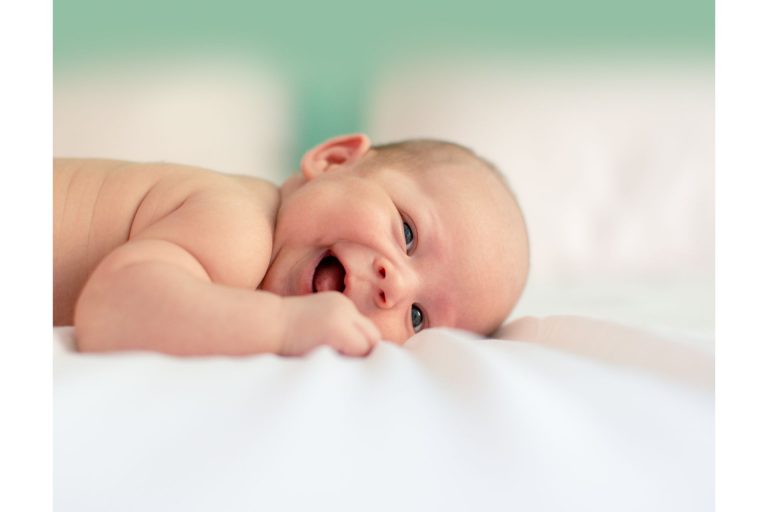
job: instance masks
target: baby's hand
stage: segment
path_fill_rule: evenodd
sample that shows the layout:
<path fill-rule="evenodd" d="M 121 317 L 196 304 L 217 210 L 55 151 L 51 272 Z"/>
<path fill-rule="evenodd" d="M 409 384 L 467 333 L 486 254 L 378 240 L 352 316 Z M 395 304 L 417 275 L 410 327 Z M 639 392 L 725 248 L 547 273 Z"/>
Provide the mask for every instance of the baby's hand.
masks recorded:
<path fill-rule="evenodd" d="M 381 334 L 375 324 L 359 312 L 351 300 L 339 292 L 332 291 L 308 295 L 284 298 L 285 316 L 285 325 L 280 354 L 285 355 L 301 355 L 320 345 L 327 344 L 343 354 L 353 356 L 366 356 L 381 338 Z"/>

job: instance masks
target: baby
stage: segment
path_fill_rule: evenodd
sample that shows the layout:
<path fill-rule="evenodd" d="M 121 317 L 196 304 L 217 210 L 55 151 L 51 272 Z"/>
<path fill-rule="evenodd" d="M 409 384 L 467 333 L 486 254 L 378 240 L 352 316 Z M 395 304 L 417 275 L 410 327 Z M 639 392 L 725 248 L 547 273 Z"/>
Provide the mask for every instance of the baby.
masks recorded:
<path fill-rule="evenodd" d="M 522 292 L 528 272 L 528 241 L 523 216 L 512 193 L 492 166 L 461 145 L 424 139 L 373 147 L 365 135 L 355 134 L 332 138 L 304 154 L 299 171 L 279 187 L 257 178 L 222 174 L 200 168 L 162 163 L 144 164 L 90 159 L 54 159 L 53 325 L 74 325 L 79 351 L 149 350 L 178 355 L 240 355 L 267 352 L 298 356 L 323 343 L 346 355 L 366 355 L 380 339 L 401 344 L 423 328 L 447 326 L 489 335 L 507 317 Z"/>

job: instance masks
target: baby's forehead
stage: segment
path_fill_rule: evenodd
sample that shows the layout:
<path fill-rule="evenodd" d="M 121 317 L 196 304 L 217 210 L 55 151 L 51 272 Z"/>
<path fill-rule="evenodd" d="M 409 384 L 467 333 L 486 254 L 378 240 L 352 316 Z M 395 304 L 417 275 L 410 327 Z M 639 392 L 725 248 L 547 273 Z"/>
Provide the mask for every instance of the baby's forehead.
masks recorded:
<path fill-rule="evenodd" d="M 407 190 L 411 208 L 415 204 L 419 210 L 423 210 L 440 219 L 441 226 L 454 232 L 464 240 L 470 237 L 484 250 L 488 244 L 519 245 L 527 240 L 522 213 L 515 197 L 498 171 L 475 157 L 433 162 L 429 165 L 421 165 L 417 158 L 391 166 L 383 166 L 381 177 L 386 181 L 397 184 L 399 191 Z M 514 243 L 506 238 L 511 229 L 521 234 Z"/>
<path fill-rule="evenodd" d="M 506 242 L 505 231 L 517 224 L 515 217 L 519 209 L 511 194 L 500 179 L 487 170 L 458 164 L 417 168 L 392 168 L 384 170 L 380 177 L 388 183 L 385 187 L 393 186 L 393 199 L 416 221 L 419 232 L 419 220 L 427 219 L 430 230 L 437 229 L 451 235 L 452 244 L 472 243 L 479 250 L 493 255 L 495 251 L 487 246 Z"/>
<path fill-rule="evenodd" d="M 452 188 L 464 194 L 481 194 L 489 187 L 495 187 L 501 183 L 495 171 L 488 167 L 482 162 L 474 158 L 463 158 L 461 159 L 411 159 L 399 162 L 393 165 L 384 165 L 382 168 L 391 170 L 413 181 L 420 186 L 424 188 L 427 193 L 435 189 L 437 185 L 443 185 L 439 188 Z"/>
<path fill-rule="evenodd" d="M 402 170 L 422 189 L 425 194 L 436 196 L 440 195 L 444 196 L 457 205 L 462 204 L 467 204 L 475 210 L 489 212 L 501 209 L 517 208 L 516 200 L 498 173 L 479 162 L 469 161 L 460 161 L 437 166 L 406 169 Z M 484 204 L 487 208 L 482 208 Z"/>
<path fill-rule="evenodd" d="M 459 321 L 478 333 L 504 319 L 521 293 L 528 273 L 528 250 L 527 233 L 519 206 L 505 183 L 489 170 L 458 166 L 441 172 L 429 173 L 423 178 L 428 190 L 430 186 L 435 194 L 434 206 L 449 244 L 438 258 L 445 257 L 453 269 L 457 305 L 465 314 Z"/>

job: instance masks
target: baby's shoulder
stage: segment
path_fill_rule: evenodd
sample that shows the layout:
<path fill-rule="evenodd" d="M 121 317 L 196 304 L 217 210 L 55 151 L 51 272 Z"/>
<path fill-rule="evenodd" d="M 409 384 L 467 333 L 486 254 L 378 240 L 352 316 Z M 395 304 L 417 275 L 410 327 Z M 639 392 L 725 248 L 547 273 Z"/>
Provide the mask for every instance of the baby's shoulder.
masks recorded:
<path fill-rule="evenodd" d="M 279 190 L 272 183 L 252 177 L 220 175 L 209 178 L 208 183 L 196 189 L 188 198 L 188 210 L 196 228 L 195 238 L 206 232 L 207 241 L 202 241 L 201 257 L 208 260 L 212 268 L 218 268 L 219 281 L 231 285 L 246 285 L 254 289 L 264 277 L 271 258 L 276 218 L 279 202 Z M 206 252 L 210 257 L 202 256 Z"/>
<path fill-rule="evenodd" d="M 201 262 L 215 281 L 235 286 L 256 286 L 263 276 L 271 257 L 276 212 L 279 204 L 279 191 L 273 184 L 257 178 L 224 174 L 201 169 L 178 166 L 166 174 L 152 187 L 136 214 L 132 237 L 165 239 L 184 247 Z"/>
<path fill-rule="evenodd" d="M 255 230 L 268 230 L 271 237 L 280 201 L 279 189 L 273 184 L 267 181 L 253 177 L 212 173 L 207 173 L 200 182 L 190 192 L 186 201 L 200 208 L 212 219 L 220 221 L 233 229 L 251 233 Z"/>

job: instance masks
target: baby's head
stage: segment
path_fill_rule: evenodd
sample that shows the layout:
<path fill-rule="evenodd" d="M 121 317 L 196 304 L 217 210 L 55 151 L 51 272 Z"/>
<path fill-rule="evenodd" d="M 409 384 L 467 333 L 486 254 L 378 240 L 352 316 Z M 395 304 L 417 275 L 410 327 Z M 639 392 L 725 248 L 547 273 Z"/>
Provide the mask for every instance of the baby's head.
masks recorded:
<path fill-rule="evenodd" d="M 261 287 L 282 295 L 298 295 L 334 289 L 349 297 L 361 312 L 376 323 L 385 339 L 401 343 L 423 328 L 439 326 L 455 327 L 486 335 L 491 333 L 508 316 L 523 290 L 528 272 L 528 239 L 522 212 L 504 179 L 493 166 L 462 146 L 440 141 L 418 140 L 373 147 L 366 136 L 358 134 L 333 138 L 307 152 L 302 159 L 300 173 L 289 178 L 281 188 L 281 203 L 277 218 L 271 264 Z"/>

